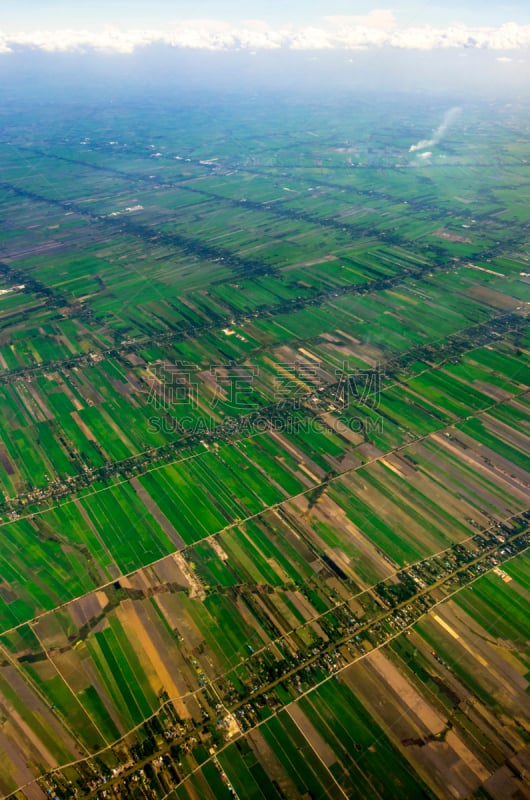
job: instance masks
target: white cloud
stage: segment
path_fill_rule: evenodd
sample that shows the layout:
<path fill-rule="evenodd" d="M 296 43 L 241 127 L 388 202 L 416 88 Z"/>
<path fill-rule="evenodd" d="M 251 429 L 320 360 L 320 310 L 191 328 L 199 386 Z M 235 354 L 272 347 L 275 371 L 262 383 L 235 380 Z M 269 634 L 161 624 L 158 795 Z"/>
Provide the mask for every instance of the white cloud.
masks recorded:
<path fill-rule="evenodd" d="M 386 30 L 391 29 L 396 27 L 396 20 L 392 9 L 376 9 L 363 16 L 330 16 L 324 17 L 325 21 L 333 26 L 343 26 L 352 27 L 354 26 Z"/>
<path fill-rule="evenodd" d="M 462 26 L 435 28 L 430 26 L 397 28 L 391 10 L 380 9 L 361 17 L 326 17 L 323 26 L 303 27 L 290 26 L 275 28 L 259 20 L 250 20 L 235 27 L 219 20 L 201 19 L 183 21 L 166 30 L 128 30 L 106 27 L 98 32 L 74 30 L 42 31 L 13 34 L 0 34 L 0 54 L 24 47 L 50 52 L 91 51 L 108 51 L 118 53 L 130 53 L 139 48 L 155 44 L 163 44 L 177 48 L 192 48 L 214 50 L 246 49 L 254 51 L 282 48 L 298 50 L 361 49 L 384 46 L 401 49 L 428 50 L 454 48 L 475 48 L 507 51 L 530 47 L 530 25 L 507 23 L 498 28 L 470 28 Z"/>

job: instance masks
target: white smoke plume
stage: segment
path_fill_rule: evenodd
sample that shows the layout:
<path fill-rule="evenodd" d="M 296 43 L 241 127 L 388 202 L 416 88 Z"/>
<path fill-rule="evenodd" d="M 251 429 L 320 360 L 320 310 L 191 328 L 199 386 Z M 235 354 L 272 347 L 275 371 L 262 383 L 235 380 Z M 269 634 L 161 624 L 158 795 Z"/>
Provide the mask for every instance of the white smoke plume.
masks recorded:
<path fill-rule="evenodd" d="M 461 107 L 453 107 L 447 111 L 439 127 L 435 130 L 431 139 L 420 140 L 418 143 L 410 146 L 409 152 L 422 151 L 432 147 L 438 144 L 444 136 L 447 130 L 454 120 L 461 112 Z"/>

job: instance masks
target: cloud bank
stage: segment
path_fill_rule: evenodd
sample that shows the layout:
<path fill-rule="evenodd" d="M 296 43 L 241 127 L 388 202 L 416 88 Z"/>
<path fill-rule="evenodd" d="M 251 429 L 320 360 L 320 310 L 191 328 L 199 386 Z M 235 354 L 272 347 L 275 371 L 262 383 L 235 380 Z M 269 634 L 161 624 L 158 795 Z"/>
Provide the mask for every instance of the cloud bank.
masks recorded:
<path fill-rule="evenodd" d="M 151 45 L 163 45 L 179 49 L 232 50 L 266 50 L 283 49 L 312 51 L 340 49 L 353 50 L 382 47 L 413 50 L 430 50 L 454 48 L 488 49 L 496 51 L 516 50 L 530 47 L 530 26 L 509 22 L 497 28 L 455 26 L 443 28 L 428 26 L 398 28 L 390 11 L 379 10 L 363 17 L 326 17 L 321 26 L 298 27 L 290 26 L 275 28 L 260 21 L 250 21 L 235 27 L 219 20 L 191 20 L 183 21 L 166 30 L 130 30 L 108 27 L 98 31 L 65 30 L 22 32 L 9 34 L 0 32 L 0 54 L 7 54 L 25 48 L 48 52 L 110 52 L 127 54 Z"/>

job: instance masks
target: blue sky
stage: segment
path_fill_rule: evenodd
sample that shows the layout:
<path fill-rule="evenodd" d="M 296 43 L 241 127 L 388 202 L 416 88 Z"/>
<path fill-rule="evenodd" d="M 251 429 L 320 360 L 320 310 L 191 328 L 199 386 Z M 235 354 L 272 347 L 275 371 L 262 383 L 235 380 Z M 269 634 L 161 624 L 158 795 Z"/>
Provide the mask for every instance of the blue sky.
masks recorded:
<path fill-rule="evenodd" d="M 357 51 L 362 50 L 441 51 L 489 50 L 507 63 L 515 59 L 524 64 L 517 54 L 530 53 L 530 0 L 507 0 L 506 4 L 495 0 L 437 0 L 430 2 L 415 0 L 396 0 L 396 6 L 371 0 L 192 0 L 24 0 L 4 0 L 5 7 L 0 13 L 0 56 L 22 50 L 52 53 L 112 52 L 125 55 L 159 46 L 182 50 L 246 51 L 250 53 L 266 51 Z"/>
<path fill-rule="evenodd" d="M 530 0 L 395 0 L 395 6 L 385 0 L 218 0 L 3 0 L 0 16 L 0 84 L 10 79 L 18 82 L 26 75 L 29 86 L 49 69 L 63 80 L 71 75 L 78 80 L 93 68 L 109 75 L 126 75 L 155 76 L 163 82 L 177 71 L 189 86 L 196 78 L 213 85 L 218 80 L 231 85 L 248 77 L 254 85 L 293 82 L 317 83 L 322 75 L 334 85 L 339 81 L 351 85 L 445 88 L 493 88 L 503 93 L 530 92 Z"/>
<path fill-rule="evenodd" d="M 497 26 L 509 21 L 525 24 L 530 24 L 530 0 L 509 0 L 505 3 L 494 0 L 446 0 L 442 2 L 419 2 L 415 0 L 400 0 L 396 3 L 359 2 L 355 0 L 71 0 L 13 0 L 5 3 L 0 15 L 0 31 L 9 32 L 24 30 L 70 28 L 96 28 L 106 24 L 129 28 L 139 26 L 152 28 L 186 19 L 208 18 L 235 24 L 247 19 L 262 20 L 273 25 L 291 24 L 302 25 L 316 25 L 326 16 L 344 15 L 363 16 L 378 7 L 393 10 L 397 25 L 404 26 L 428 24 L 442 26 L 458 23 L 471 26 Z"/>

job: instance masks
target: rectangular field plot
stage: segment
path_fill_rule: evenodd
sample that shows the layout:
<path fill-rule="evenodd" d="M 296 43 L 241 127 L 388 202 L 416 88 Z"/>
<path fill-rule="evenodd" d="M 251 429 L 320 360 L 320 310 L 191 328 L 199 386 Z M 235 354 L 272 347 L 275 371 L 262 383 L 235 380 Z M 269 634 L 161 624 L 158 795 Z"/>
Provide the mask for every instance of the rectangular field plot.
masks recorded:
<path fill-rule="evenodd" d="M 224 91 L 216 84 L 206 92 L 177 72 L 170 91 L 159 85 L 157 68 L 132 89 L 116 64 L 118 81 L 72 93 L 70 77 L 52 97 L 44 72 L 31 91 L 4 90 L 0 168 L 0 795 L 16 800 L 81 797 L 91 800 L 285 800 L 526 798 L 529 713 L 528 590 L 530 403 L 529 262 L 525 210 L 528 204 L 528 125 L 521 99 L 467 97 L 465 108 L 448 110 L 449 97 L 327 89 L 319 93 Z M 248 63 L 243 52 L 207 54 L 207 62 Z M 269 59 L 257 52 L 245 82 Z M 156 66 L 148 47 L 140 55 Z"/>

